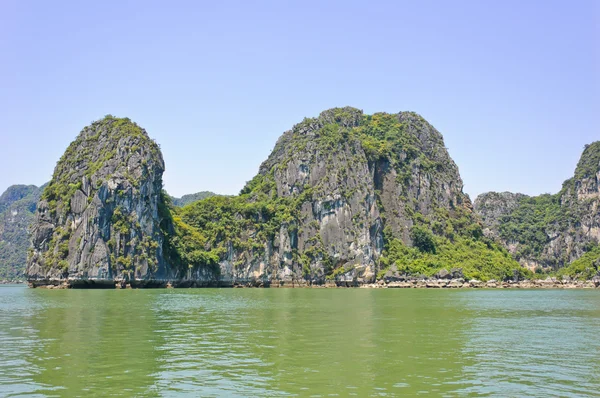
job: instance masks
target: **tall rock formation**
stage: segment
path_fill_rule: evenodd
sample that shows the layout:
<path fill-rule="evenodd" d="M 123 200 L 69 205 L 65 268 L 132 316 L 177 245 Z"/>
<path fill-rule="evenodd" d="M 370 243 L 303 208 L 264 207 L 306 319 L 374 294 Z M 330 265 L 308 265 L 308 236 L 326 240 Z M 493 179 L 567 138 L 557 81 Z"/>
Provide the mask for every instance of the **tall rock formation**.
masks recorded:
<path fill-rule="evenodd" d="M 140 286 L 176 285 L 180 286 L 253 285 L 359 284 L 385 277 L 400 278 L 405 274 L 432 275 L 444 268 L 457 270 L 452 274 L 481 279 L 506 279 L 520 273 L 522 269 L 502 248 L 484 236 L 456 167 L 446 150 L 441 134 L 420 116 L 412 112 L 365 114 L 360 110 L 348 107 L 326 110 L 317 117 L 306 119 L 281 136 L 267 160 L 237 196 L 212 196 L 178 208 L 161 189 L 164 166 L 159 148 L 134 122 L 109 116 L 84 129 L 58 162 L 53 177 L 40 200 L 32 230 L 33 249 L 26 268 L 31 285 L 66 283 L 72 286 L 111 285 L 125 283 Z"/>
<path fill-rule="evenodd" d="M 486 234 L 497 239 L 504 244 L 520 263 L 532 269 L 558 269 L 568 265 L 588 251 L 594 250 L 600 240 L 600 140 L 586 146 L 575 170 L 574 177 L 564 182 L 560 192 L 553 195 L 548 194 L 532 197 L 518 194 L 502 193 L 488 193 L 480 195 L 475 202 L 475 209 L 486 226 Z"/>
<path fill-rule="evenodd" d="M 162 192 L 162 178 L 164 163 L 158 145 L 150 139 L 144 130 L 128 119 L 121 119 L 109 116 L 84 128 L 56 165 L 52 179 L 42 195 L 32 227 L 32 238 L 33 250 L 27 261 L 27 278 L 33 285 L 68 281 L 72 285 L 91 283 L 102 283 L 113 284 L 115 280 L 159 280 L 168 277 L 168 265 L 163 256 L 163 233 L 160 227 L 160 209 L 164 199 Z"/>
<path fill-rule="evenodd" d="M 484 226 L 483 232 L 487 236 L 494 238 L 499 238 L 499 229 L 503 219 L 511 214 L 520 204 L 522 200 L 530 199 L 527 195 L 518 193 L 504 192 L 488 192 L 478 196 L 474 203 L 474 209 L 476 213 L 481 219 Z"/>
<path fill-rule="evenodd" d="M 22 279 L 24 276 L 27 253 L 30 242 L 28 231 L 29 226 L 35 217 L 34 216 L 37 202 L 43 189 L 33 185 L 13 185 L 6 190 L 0 197 L 0 279 Z"/>
<path fill-rule="evenodd" d="M 467 270 L 471 276 L 504 278 L 510 276 L 518 265 L 492 244 L 480 242 L 481 228 L 474 217 L 470 200 L 462 190 L 463 184 L 456 165 L 449 156 L 440 133 L 418 115 L 410 113 L 364 115 L 360 110 L 348 107 L 327 110 L 315 118 L 306 119 L 282 135 L 269 157 L 260 167 L 258 175 L 247 184 L 238 197 L 214 197 L 197 202 L 175 211 L 174 221 L 176 234 L 168 246 L 180 269 L 186 272 L 178 277 L 195 281 L 212 276 L 223 283 L 280 284 L 322 283 L 328 280 L 343 283 L 373 282 L 379 273 L 389 268 L 392 273 L 400 268 L 406 273 L 433 273 L 442 268 L 462 265 L 466 260 L 456 253 L 471 253 Z"/>

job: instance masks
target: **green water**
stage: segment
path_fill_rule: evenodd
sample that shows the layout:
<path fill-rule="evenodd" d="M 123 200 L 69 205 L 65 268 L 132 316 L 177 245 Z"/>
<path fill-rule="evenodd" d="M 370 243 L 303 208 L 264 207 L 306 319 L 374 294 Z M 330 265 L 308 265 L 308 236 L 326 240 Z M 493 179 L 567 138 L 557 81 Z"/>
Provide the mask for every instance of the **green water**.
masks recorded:
<path fill-rule="evenodd" d="M 598 396 L 600 385 L 600 290 L 490 290 L 254 289 L 110 290 L 48 290 L 0 286 L 0 396 L 26 395 L 49 396 L 405 396 Z"/>

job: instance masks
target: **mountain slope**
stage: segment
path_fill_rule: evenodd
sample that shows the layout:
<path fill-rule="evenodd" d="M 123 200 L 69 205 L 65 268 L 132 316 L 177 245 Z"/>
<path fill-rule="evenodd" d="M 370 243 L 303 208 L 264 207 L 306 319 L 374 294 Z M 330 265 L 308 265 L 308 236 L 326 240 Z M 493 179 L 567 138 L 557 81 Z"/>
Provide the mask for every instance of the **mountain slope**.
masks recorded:
<path fill-rule="evenodd" d="M 467 277 L 503 279 L 521 273 L 522 269 L 505 251 L 483 236 L 467 195 L 462 192 L 462 182 L 456 166 L 445 149 L 442 136 L 419 115 L 409 112 L 367 115 L 354 108 L 336 108 L 321 113 L 318 118 L 306 119 L 281 136 L 268 159 L 261 165 L 258 175 L 248 183 L 237 197 L 212 197 L 174 211 L 175 236 L 169 250 L 190 266 L 187 277 L 192 278 L 209 263 L 215 278 L 228 282 L 279 283 L 322 283 L 326 280 L 345 282 L 369 282 L 383 272 L 431 275 L 442 268 L 463 267 Z"/>
<path fill-rule="evenodd" d="M 33 185 L 13 185 L 6 190 L 0 197 L 0 279 L 8 279 L 23 278 L 25 270 L 25 266 L 28 248 L 30 243 L 29 239 L 28 228 L 33 220 L 37 202 L 44 187 L 39 188 Z"/>
<path fill-rule="evenodd" d="M 466 193 L 457 167 L 446 150 L 441 134 L 420 116 L 412 112 L 365 114 L 357 109 L 348 107 L 326 110 L 317 117 L 306 119 L 281 136 L 272 152 L 238 196 L 212 196 L 178 208 L 162 189 L 163 159 L 157 144 L 149 139 L 145 131 L 129 120 L 109 116 L 83 129 L 58 163 L 52 179 L 39 201 L 32 229 L 33 250 L 27 264 L 28 279 L 33 286 L 63 283 L 73 286 L 112 285 L 126 282 L 138 286 L 164 286 L 167 282 L 182 286 L 233 285 L 304 285 L 331 282 L 343 284 L 368 283 L 384 276 L 432 275 L 443 269 L 461 268 L 465 278 L 506 279 L 528 274 L 504 249 L 485 236 Z"/>
<path fill-rule="evenodd" d="M 564 182 L 561 191 L 553 195 L 548 194 L 532 197 L 523 195 L 501 194 L 513 196 L 510 202 L 497 201 L 498 193 L 489 193 L 480 195 L 475 202 L 475 208 L 486 225 L 487 235 L 498 238 L 522 264 L 532 269 L 556 270 L 567 266 L 588 252 L 597 252 L 595 248 L 600 240 L 600 140 L 586 146 L 574 173 L 574 177 Z"/>
<path fill-rule="evenodd" d="M 109 115 L 82 130 L 78 137 L 72 142 L 57 164 L 51 181 L 45 190 L 39 203 L 32 229 L 33 253 L 28 257 L 27 269 L 28 279 L 34 284 L 55 283 L 60 280 L 105 282 L 111 284 L 115 280 L 148 280 L 165 278 L 168 273 L 168 265 L 163 256 L 164 233 L 161 227 L 161 209 L 164 205 L 164 196 L 162 192 L 162 178 L 164 163 L 158 145 L 150 139 L 145 131 L 128 119 L 120 119 Z"/>
<path fill-rule="evenodd" d="M 170 199 L 173 205 L 178 207 L 182 207 L 188 204 L 211 197 L 216 195 L 215 193 L 208 191 L 202 191 L 192 194 L 184 195 L 180 198 L 171 197 Z"/>

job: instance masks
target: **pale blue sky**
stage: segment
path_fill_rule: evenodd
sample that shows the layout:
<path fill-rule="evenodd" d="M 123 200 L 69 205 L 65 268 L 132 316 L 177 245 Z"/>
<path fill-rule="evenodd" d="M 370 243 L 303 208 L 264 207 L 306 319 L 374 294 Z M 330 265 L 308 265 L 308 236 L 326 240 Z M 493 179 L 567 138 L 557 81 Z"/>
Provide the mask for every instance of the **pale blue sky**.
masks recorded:
<path fill-rule="evenodd" d="M 508 190 L 534 194 L 558 191 L 563 180 L 571 176 L 584 144 L 600 139 L 600 1 L 240 1 L 49 1 L 1 0 L 0 13 L 0 192 L 14 183 L 40 184 L 50 179 L 56 160 L 84 126 L 106 114 L 131 117 L 161 144 L 167 168 L 164 178 L 167 190 L 175 196 L 205 190 L 235 195 L 256 172 L 281 133 L 308 116 L 315 116 L 326 108 L 349 105 L 370 112 L 416 110 L 441 131 L 471 196 L 490 190 Z"/>

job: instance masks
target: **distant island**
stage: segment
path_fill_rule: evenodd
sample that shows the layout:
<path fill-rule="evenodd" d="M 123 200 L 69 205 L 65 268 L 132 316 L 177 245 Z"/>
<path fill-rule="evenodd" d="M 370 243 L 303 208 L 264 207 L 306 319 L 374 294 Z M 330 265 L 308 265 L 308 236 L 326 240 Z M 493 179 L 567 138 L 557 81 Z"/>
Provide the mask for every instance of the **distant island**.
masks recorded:
<path fill-rule="evenodd" d="M 0 281 L 13 282 L 20 280 L 24 280 L 25 266 L 27 255 L 27 251 L 31 244 L 28 233 L 28 229 L 34 218 L 36 206 L 44 187 L 39 187 L 32 185 L 13 185 L 6 190 L 0 197 Z"/>
<path fill-rule="evenodd" d="M 600 258 L 600 184 L 600 141 L 587 145 L 573 175 L 558 194 L 533 197 L 508 193 L 485 193 L 472 202 L 464 191 L 458 168 L 447 152 L 441 133 L 414 112 L 364 114 L 358 109 L 347 107 L 327 110 L 315 118 L 307 118 L 282 135 L 256 175 L 236 196 L 220 196 L 205 192 L 175 200 L 162 190 L 163 158 L 158 146 L 141 127 L 126 118 L 106 117 L 85 127 L 61 158 L 35 209 L 26 273 L 30 286 L 99 287 L 218 286 L 286 286 L 509 287 L 518 281 L 551 278 L 548 286 L 597 287 Z"/>
<path fill-rule="evenodd" d="M 25 281 L 25 272 L 28 250 L 31 245 L 28 230 L 33 220 L 38 201 L 46 184 L 39 187 L 32 185 L 11 185 L 0 197 L 0 283 L 19 283 Z M 215 193 L 206 191 L 185 195 L 180 198 L 170 197 L 171 203 L 175 206 L 181 207 L 192 202 L 216 195 Z"/>

